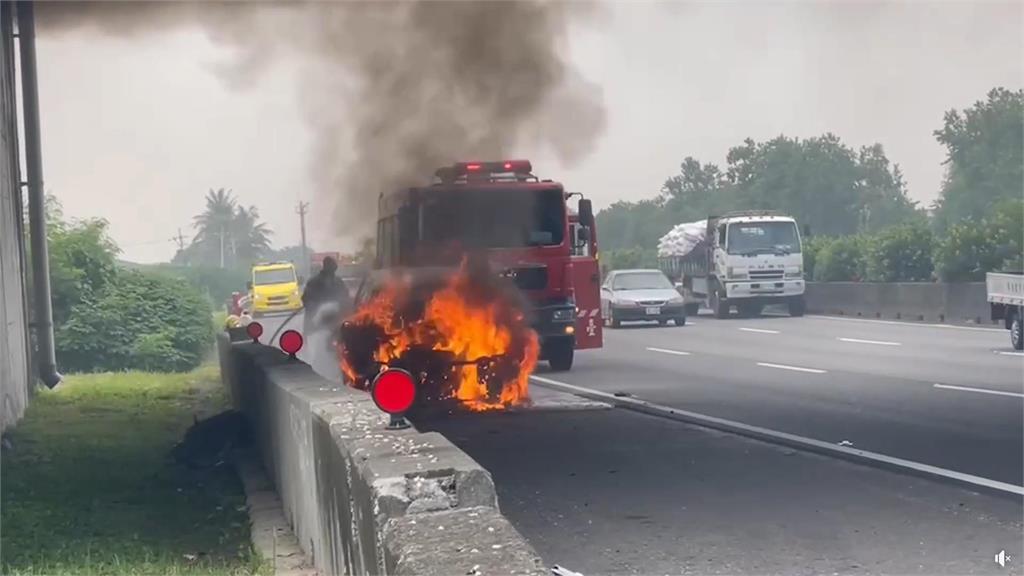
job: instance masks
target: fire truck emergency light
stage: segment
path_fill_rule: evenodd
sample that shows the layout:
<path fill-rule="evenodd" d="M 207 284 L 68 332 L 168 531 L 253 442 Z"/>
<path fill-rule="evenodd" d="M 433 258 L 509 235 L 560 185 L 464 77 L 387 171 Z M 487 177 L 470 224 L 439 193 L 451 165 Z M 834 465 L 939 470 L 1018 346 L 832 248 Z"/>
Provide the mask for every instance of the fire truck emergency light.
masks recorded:
<path fill-rule="evenodd" d="M 528 160 L 504 160 L 506 161 L 486 162 L 462 162 L 454 164 L 454 170 L 457 175 L 467 175 L 471 173 L 481 173 L 492 174 L 503 173 L 530 174 L 532 171 L 532 163 Z"/>
<path fill-rule="evenodd" d="M 257 322 L 250 322 L 246 327 L 246 332 L 248 336 L 252 339 L 254 343 L 259 343 L 259 339 L 263 332 L 263 328 L 261 324 Z"/>
<path fill-rule="evenodd" d="M 279 344 L 282 350 L 287 353 L 293 358 L 295 358 L 297 353 L 303 346 L 303 337 L 297 330 L 290 329 L 283 332 L 279 339 Z"/>

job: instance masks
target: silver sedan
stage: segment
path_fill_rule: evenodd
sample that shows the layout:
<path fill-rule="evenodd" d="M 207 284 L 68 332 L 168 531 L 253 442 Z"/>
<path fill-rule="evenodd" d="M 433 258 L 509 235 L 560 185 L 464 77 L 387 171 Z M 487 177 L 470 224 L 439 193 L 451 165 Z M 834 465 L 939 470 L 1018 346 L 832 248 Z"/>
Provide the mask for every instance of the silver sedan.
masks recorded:
<path fill-rule="evenodd" d="M 606 325 L 617 327 L 624 321 L 656 321 L 664 326 L 670 319 L 677 326 L 683 326 L 687 320 L 683 298 L 668 279 L 660 270 L 651 269 L 614 270 L 608 274 L 601 288 L 601 306 Z"/>

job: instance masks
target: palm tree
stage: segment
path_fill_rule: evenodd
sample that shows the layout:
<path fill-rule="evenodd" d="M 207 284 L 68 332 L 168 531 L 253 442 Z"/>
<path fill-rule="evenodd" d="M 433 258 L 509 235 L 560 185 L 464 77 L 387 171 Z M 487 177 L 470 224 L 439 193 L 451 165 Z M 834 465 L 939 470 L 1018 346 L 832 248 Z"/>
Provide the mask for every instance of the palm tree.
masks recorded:
<path fill-rule="evenodd" d="M 202 263 L 209 265 L 219 265 L 222 269 L 225 265 L 230 241 L 229 235 L 235 214 L 236 204 L 232 191 L 221 188 L 215 191 L 211 189 L 206 196 L 206 206 L 204 212 L 194 217 L 193 225 L 197 232 L 192 242 L 199 248 L 197 255 Z"/>
<path fill-rule="evenodd" d="M 232 224 L 231 234 L 232 242 L 232 254 L 235 264 L 242 264 L 254 262 L 271 251 L 270 237 L 273 232 L 263 223 L 258 221 L 258 210 L 253 206 L 246 208 L 240 206 L 236 208 Z"/>
<path fill-rule="evenodd" d="M 231 267 L 248 264 L 258 259 L 269 251 L 271 231 L 264 223 L 258 221 L 258 210 L 252 206 L 247 208 L 239 205 L 230 189 L 220 188 L 216 190 L 210 189 L 206 195 L 206 206 L 202 213 L 194 217 L 193 227 L 197 230 L 192 243 L 182 256 L 192 263 L 210 266 Z"/>

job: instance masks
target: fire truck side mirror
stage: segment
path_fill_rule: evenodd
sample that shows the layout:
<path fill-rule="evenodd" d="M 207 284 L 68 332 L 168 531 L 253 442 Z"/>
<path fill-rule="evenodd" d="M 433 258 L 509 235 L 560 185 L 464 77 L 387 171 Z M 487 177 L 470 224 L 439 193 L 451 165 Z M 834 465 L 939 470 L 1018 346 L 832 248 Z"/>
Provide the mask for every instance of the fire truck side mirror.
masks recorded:
<path fill-rule="evenodd" d="M 578 205 L 578 210 L 580 222 L 584 226 L 588 228 L 592 228 L 594 224 L 594 214 L 591 200 L 583 198 L 580 198 Z"/>

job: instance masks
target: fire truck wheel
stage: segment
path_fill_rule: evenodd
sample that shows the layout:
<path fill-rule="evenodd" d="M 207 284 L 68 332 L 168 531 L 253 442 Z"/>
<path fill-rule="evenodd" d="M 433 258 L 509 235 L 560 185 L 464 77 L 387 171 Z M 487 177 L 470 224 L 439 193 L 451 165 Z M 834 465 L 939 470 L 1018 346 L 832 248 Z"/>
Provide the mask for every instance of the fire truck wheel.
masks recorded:
<path fill-rule="evenodd" d="M 548 352 L 548 360 L 550 367 L 553 371 L 567 371 L 571 369 L 574 358 L 574 342 L 571 340 L 566 340 L 557 343 L 553 343 Z"/>

